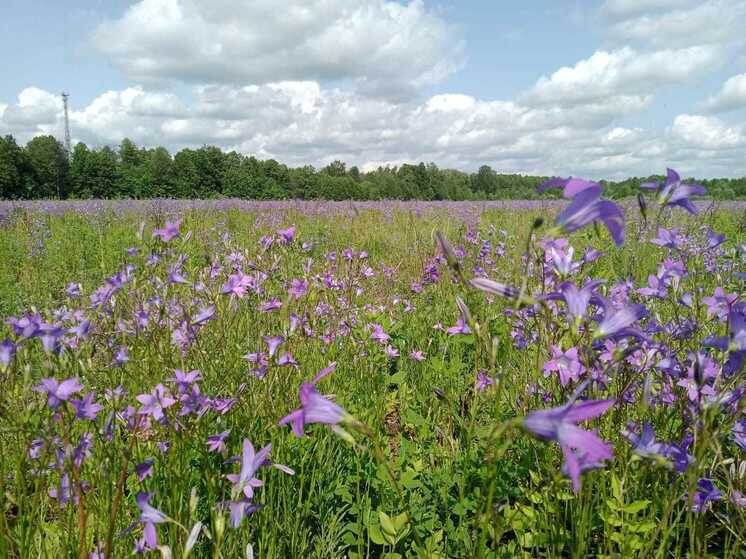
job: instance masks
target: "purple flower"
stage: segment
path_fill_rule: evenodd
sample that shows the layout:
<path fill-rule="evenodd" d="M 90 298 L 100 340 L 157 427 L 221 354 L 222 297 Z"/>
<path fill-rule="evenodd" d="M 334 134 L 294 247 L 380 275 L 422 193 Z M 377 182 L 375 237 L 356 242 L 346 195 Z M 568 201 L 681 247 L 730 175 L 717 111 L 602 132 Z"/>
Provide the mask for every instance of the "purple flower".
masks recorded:
<path fill-rule="evenodd" d="M 282 307 L 282 302 L 278 299 L 275 298 L 260 304 L 259 307 L 260 312 L 272 312 Z"/>
<path fill-rule="evenodd" d="M 694 184 L 692 185 L 682 183 L 679 174 L 672 169 L 668 168 L 667 175 L 665 183 L 653 182 L 640 184 L 642 188 L 657 190 L 658 196 L 658 203 L 664 206 L 679 206 L 693 214 L 697 213 L 696 208 L 689 199 L 690 196 L 701 195 L 706 195 L 706 190 L 703 186 Z"/>
<path fill-rule="evenodd" d="M 277 230 L 277 234 L 279 235 L 280 239 L 279 238 L 280 244 L 288 244 L 292 243 L 294 239 L 296 234 L 296 230 L 295 226 L 291 226 L 285 229 L 281 229 Z"/>
<path fill-rule="evenodd" d="M 290 352 L 285 352 L 277 358 L 277 362 L 278 366 L 297 366 L 298 364 L 297 362 Z"/>
<path fill-rule="evenodd" d="M 629 334 L 629 327 L 648 313 L 643 305 L 635 304 L 616 309 L 607 306 L 603 319 L 597 328 L 594 337 L 601 338 L 612 336 L 617 336 Z"/>
<path fill-rule="evenodd" d="M 256 471 L 267 461 L 271 448 L 271 444 L 266 445 L 258 452 L 256 452 L 250 440 L 244 438 L 243 445 L 243 450 L 241 460 L 241 469 L 239 474 L 227 474 L 227 479 L 233 483 L 233 495 L 235 499 L 242 493 L 248 500 L 253 498 L 254 489 L 262 486 L 263 482 L 255 477 Z"/>
<path fill-rule="evenodd" d="M 162 384 L 158 384 L 150 394 L 139 394 L 136 398 L 142 405 L 139 411 L 140 414 L 152 416 L 154 420 L 158 421 L 164 418 L 164 410 L 176 403 L 176 401 Z"/>
<path fill-rule="evenodd" d="M 284 337 L 280 336 L 263 336 L 263 341 L 267 344 L 268 348 L 269 357 L 274 356 L 277 350 L 281 344 L 285 341 Z"/>
<path fill-rule="evenodd" d="M 265 505 L 252 503 L 246 499 L 241 499 L 237 501 L 229 501 L 227 504 L 230 511 L 231 525 L 234 528 L 238 528 L 244 518 L 249 516 L 260 509 Z"/>
<path fill-rule="evenodd" d="M 0 344 L 0 367 L 4 367 L 8 366 L 14 357 L 16 352 L 16 347 L 14 343 L 10 340 L 6 338 Z"/>
<path fill-rule="evenodd" d="M 145 479 L 152 476 L 154 469 L 154 458 L 148 458 L 141 463 L 135 465 L 135 472 L 138 478 L 141 482 Z"/>
<path fill-rule="evenodd" d="M 112 364 L 115 366 L 121 366 L 125 363 L 129 361 L 129 352 L 127 346 L 122 345 L 118 349 L 114 357 Z"/>
<path fill-rule="evenodd" d="M 72 378 L 59 382 L 53 378 L 44 378 L 35 388 L 36 392 L 46 393 L 48 406 L 55 411 L 60 406 L 63 401 L 67 401 L 72 395 L 82 390 L 83 387 L 77 378 Z"/>
<path fill-rule="evenodd" d="M 485 371 L 478 371 L 475 384 L 475 388 L 478 392 L 482 392 L 494 384 L 494 379 L 488 376 Z"/>
<path fill-rule="evenodd" d="M 549 376 L 550 372 L 558 372 L 560 383 L 564 388 L 570 381 L 578 381 L 585 368 L 579 360 L 577 348 L 573 347 L 564 352 L 559 346 L 552 345 L 552 358 L 546 362 L 543 368 L 545 376 Z"/>
<path fill-rule="evenodd" d="M 722 493 L 716 488 L 711 479 L 703 478 L 698 481 L 696 492 L 693 497 L 692 510 L 694 512 L 704 512 L 710 508 L 710 504 L 714 501 L 720 500 L 722 497 Z"/>
<path fill-rule="evenodd" d="M 471 333 L 471 329 L 466 323 L 463 317 L 461 315 L 457 320 L 457 322 L 455 326 L 450 327 L 446 330 L 447 334 L 451 336 L 461 334 L 467 335 Z"/>
<path fill-rule="evenodd" d="M 193 370 L 186 372 L 179 369 L 174 369 L 174 375 L 170 380 L 176 384 L 180 392 L 185 391 L 194 383 L 201 379 L 201 372 L 198 370 Z"/>
<path fill-rule="evenodd" d="M 136 495 L 137 505 L 141 512 L 139 521 L 143 524 L 143 539 L 144 547 L 148 549 L 156 549 L 158 544 L 155 524 L 166 522 L 168 520 L 167 516 L 160 511 L 151 506 L 149 502 L 153 495 L 152 493 L 141 492 Z"/>
<path fill-rule="evenodd" d="M 211 305 L 200 309 L 198 313 L 192 318 L 191 324 L 194 326 L 201 325 L 212 319 L 216 313 L 216 309 L 214 305 Z"/>
<path fill-rule="evenodd" d="M 613 458 L 612 446 L 600 439 L 595 433 L 581 429 L 576 424 L 596 417 L 604 413 L 614 404 L 614 400 L 589 401 L 575 402 L 547 410 L 534 411 L 527 416 L 523 423 L 524 427 L 539 438 L 559 442 L 564 458 L 563 469 L 571 479 L 575 493 L 581 489 L 580 475 L 584 470 L 601 467 L 601 461 Z"/>
<path fill-rule="evenodd" d="M 559 285 L 559 292 L 551 294 L 546 298 L 563 300 L 566 304 L 568 313 L 577 323 L 585 318 L 589 303 L 594 302 L 599 303 L 602 299 L 595 293 L 595 289 L 602 283 L 599 281 L 590 281 L 579 290 L 573 281 L 566 281 Z"/>
<path fill-rule="evenodd" d="M 95 420 L 99 412 L 103 407 L 94 401 L 95 395 L 94 393 L 89 393 L 81 399 L 73 399 L 69 401 L 76 410 L 76 417 L 79 419 Z"/>
<path fill-rule="evenodd" d="M 293 279 L 291 282 L 290 287 L 288 291 L 290 296 L 294 299 L 299 299 L 305 295 L 308 291 L 309 283 L 305 280 L 297 279 Z"/>
<path fill-rule="evenodd" d="M 167 220 L 164 228 L 158 229 L 154 229 L 152 233 L 152 238 L 158 238 L 165 243 L 170 241 L 179 235 L 180 220 L 172 222 Z"/>
<path fill-rule="evenodd" d="M 655 433 L 652 427 L 649 423 L 645 423 L 640 434 L 638 435 L 630 429 L 624 429 L 621 434 L 629 440 L 633 447 L 633 451 L 638 455 L 644 457 L 664 457 L 668 455 L 669 451 L 669 445 L 655 441 Z"/>
<path fill-rule="evenodd" d="M 226 448 L 225 442 L 230 433 L 230 430 L 227 430 L 220 433 L 214 435 L 208 436 L 207 441 L 207 447 L 211 452 L 215 452 L 222 453 Z"/>
<path fill-rule="evenodd" d="M 386 344 L 390 340 L 390 336 L 384 331 L 383 327 L 379 324 L 372 324 L 372 332 L 370 338 L 374 340 L 380 344 Z"/>
<path fill-rule="evenodd" d="M 598 220 L 603 222 L 617 245 L 622 245 L 624 241 L 624 215 L 619 206 L 612 202 L 600 199 L 601 188 L 596 185 L 580 190 L 566 207 L 561 211 L 556 220 L 556 225 L 568 233 L 575 231 Z"/>
<path fill-rule="evenodd" d="M 229 276 L 227 281 L 223 286 L 221 290 L 222 294 L 230 294 L 240 299 L 244 297 L 248 289 L 254 285 L 254 281 L 252 277 L 244 274 L 240 271 L 239 271 Z"/>
<path fill-rule="evenodd" d="M 301 386 L 299 392 L 301 407 L 295 410 L 280 420 L 279 425 L 291 424 L 294 434 L 298 437 L 303 437 L 305 425 L 317 423 L 331 425 L 336 425 L 342 421 L 347 414 L 343 408 L 320 394 L 316 389 L 315 384 L 325 375 L 320 374 L 311 382 L 304 382 Z"/>
<path fill-rule="evenodd" d="M 722 287 L 716 287 L 713 296 L 703 298 L 702 301 L 707 307 L 707 313 L 708 317 L 715 316 L 724 321 L 728 317 L 731 307 L 736 301 L 738 297 L 735 293 L 727 294 Z"/>
<path fill-rule="evenodd" d="M 68 295 L 67 296 L 73 299 L 80 297 L 81 293 L 81 284 L 73 282 L 69 284 L 64 292 Z"/>
<path fill-rule="evenodd" d="M 565 179 L 560 177 L 554 177 L 549 179 L 537 186 L 536 190 L 541 193 L 552 188 L 563 188 L 563 195 L 565 198 L 572 199 L 579 193 L 584 190 L 592 188 L 596 188 L 600 189 L 601 187 L 598 183 L 578 178 L 569 177 Z"/>
<path fill-rule="evenodd" d="M 414 350 L 410 352 L 409 356 L 412 360 L 420 362 L 426 359 L 426 355 L 420 350 Z"/>

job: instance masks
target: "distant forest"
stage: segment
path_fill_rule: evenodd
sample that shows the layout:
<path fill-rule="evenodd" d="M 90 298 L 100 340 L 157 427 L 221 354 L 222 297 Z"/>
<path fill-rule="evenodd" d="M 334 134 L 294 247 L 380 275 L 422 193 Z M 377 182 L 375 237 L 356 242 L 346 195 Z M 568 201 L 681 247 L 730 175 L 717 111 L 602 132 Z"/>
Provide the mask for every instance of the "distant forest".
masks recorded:
<path fill-rule="evenodd" d="M 198 149 L 183 149 L 173 156 L 163 147 L 141 148 L 126 138 L 117 149 L 106 147 L 93 149 L 82 143 L 75 145 L 69 157 L 62 144 L 52 136 L 38 136 L 21 147 L 11 135 L 0 137 L 0 199 L 84 198 L 208 198 L 235 197 L 249 199 L 318 199 L 341 200 L 411 199 L 430 200 L 521 199 L 558 196 L 557 191 L 539 195 L 533 189 L 547 177 L 500 173 L 485 164 L 473 173 L 441 168 L 432 163 L 406 164 L 363 172 L 354 166 L 348 168 L 344 162 L 336 161 L 320 169 L 309 166 L 291 168 L 273 159 L 261 160 L 232 151 L 227 153 L 214 146 L 205 146 Z M 706 186 L 710 196 L 720 199 L 746 198 L 746 177 L 737 179 L 692 180 Z M 652 177 L 640 177 L 617 182 L 605 182 L 607 197 L 622 198 L 634 195 L 639 191 L 639 184 Z"/>

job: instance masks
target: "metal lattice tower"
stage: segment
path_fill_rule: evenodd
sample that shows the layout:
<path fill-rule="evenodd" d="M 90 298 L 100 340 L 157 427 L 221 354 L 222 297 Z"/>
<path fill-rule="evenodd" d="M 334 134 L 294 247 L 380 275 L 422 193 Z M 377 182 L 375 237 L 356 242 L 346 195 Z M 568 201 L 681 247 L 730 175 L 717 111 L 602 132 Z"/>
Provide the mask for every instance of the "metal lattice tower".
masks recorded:
<path fill-rule="evenodd" d="M 61 95 L 63 101 L 64 111 L 64 133 L 65 131 L 64 146 L 69 158 L 71 155 L 71 140 L 69 123 L 68 104 L 69 93 L 63 91 Z"/>

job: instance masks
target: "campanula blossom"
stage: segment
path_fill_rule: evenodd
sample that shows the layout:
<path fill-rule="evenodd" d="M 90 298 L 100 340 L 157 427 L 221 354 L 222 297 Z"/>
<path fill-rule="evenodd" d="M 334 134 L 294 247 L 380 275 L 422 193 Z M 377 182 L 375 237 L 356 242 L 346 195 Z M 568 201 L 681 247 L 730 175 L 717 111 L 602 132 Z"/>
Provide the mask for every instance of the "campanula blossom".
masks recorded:
<path fill-rule="evenodd" d="M 164 242 L 169 242 L 180 235 L 180 230 L 179 232 L 181 221 L 177 220 L 178 221 L 166 221 L 165 226 L 162 228 L 153 230 L 152 235 L 153 238 L 157 238 Z"/>
<path fill-rule="evenodd" d="M 72 378 L 59 382 L 53 378 L 45 378 L 34 388 L 38 392 L 47 394 L 47 403 L 50 408 L 56 410 L 65 401 L 66 401 L 74 394 L 81 391 L 83 387 L 77 378 Z"/>
<path fill-rule="evenodd" d="M 552 358 L 546 362 L 543 368 L 544 375 L 548 377 L 551 372 L 557 372 L 560 383 L 563 387 L 572 381 L 578 381 L 583 372 L 585 372 L 585 368 L 580 361 L 578 355 L 578 349 L 574 346 L 563 352 L 559 346 L 552 345 Z"/>
<path fill-rule="evenodd" d="M 589 401 L 572 402 L 556 408 L 531 412 L 524 420 L 523 425 L 530 432 L 539 438 L 554 441 L 560 445 L 564 458 L 563 467 L 572 481 L 574 491 L 579 493 L 581 486 L 580 475 L 582 471 L 600 467 L 603 460 L 613 459 L 613 451 L 611 445 L 603 441 L 593 432 L 581 429 L 576 424 L 596 417 L 604 413 L 614 404 L 614 400 L 587 400 Z"/>

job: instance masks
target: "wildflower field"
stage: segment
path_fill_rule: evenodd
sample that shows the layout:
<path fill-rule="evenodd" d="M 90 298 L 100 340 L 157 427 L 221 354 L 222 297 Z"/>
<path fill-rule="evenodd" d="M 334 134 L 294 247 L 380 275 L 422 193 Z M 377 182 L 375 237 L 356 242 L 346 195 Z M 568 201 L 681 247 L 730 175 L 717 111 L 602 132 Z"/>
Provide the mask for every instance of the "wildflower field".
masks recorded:
<path fill-rule="evenodd" d="M 639 201 L 607 202 L 599 185 L 577 179 L 550 181 L 541 188 L 563 188 L 564 202 L 453 203 L 47 202 L 0 204 L 0 557 L 126 557 L 134 553 L 165 557 L 346 558 L 545 557 L 746 557 L 746 381 L 746 210 L 742 205 L 688 200 L 705 192 L 670 174 Z"/>

